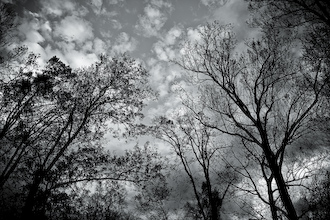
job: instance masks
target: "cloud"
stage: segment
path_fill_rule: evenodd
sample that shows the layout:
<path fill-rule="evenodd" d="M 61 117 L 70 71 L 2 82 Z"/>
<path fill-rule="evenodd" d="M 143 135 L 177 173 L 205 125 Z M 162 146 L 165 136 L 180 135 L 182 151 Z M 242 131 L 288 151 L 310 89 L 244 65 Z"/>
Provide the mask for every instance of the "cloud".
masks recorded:
<path fill-rule="evenodd" d="M 175 27 L 172 27 L 166 35 L 165 38 L 164 42 L 168 45 L 172 45 L 175 44 L 177 38 L 181 36 L 182 32 L 182 28 L 178 26 L 173 26 Z"/>
<path fill-rule="evenodd" d="M 108 48 L 110 45 L 108 45 L 103 41 L 99 38 L 95 38 L 93 41 L 93 52 L 97 54 L 107 53 L 105 52 L 107 52 Z"/>
<path fill-rule="evenodd" d="M 182 34 L 182 30 L 181 27 L 177 26 L 175 26 L 171 28 L 165 36 L 165 37 L 160 40 L 153 45 L 153 50 L 156 54 L 158 59 L 163 61 L 167 61 L 175 59 L 175 58 L 178 53 L 177 54 L 177 49 L 175 49 L 175 44 L 177 40 L 181 35 Z"/>
<path fill-rule="evenodd" d="M 193 42 L 197 42 L 201 40 L 200 28 L 188 28 L 187 35 L 188 40 Z"/>
<path fill-rule="evenodd" d="M 176 79 L 180 78 L 181 74 L 180 73 L 180 69 L 176 66 L 168 63 L 162 62 L 156 62 L 156 63 L 152 61 L 152 65 L 150 71 L 150 83 L 154 90 L 158 92 L 160 96 L 160 97 L 164 97 L 169 94 L 172 85 Z"/>
<path fill-rule="evenodd" d="M 50 47 L 47 48 L 47 54 L 50 54 L 51 56 L 56 55 L 73 68 L 85 67 L 91 65 L 97 61 L 100 54 L 106 53 L 108 49 L 108 45 L 103 41 L 99 38 L 94 39 L 90 40 L 84 42 L 78 47 L 75 42 L 60 41 L 55 44 L 58 49 L 54 49 Z"/>
<path fill-rule="evenodd" d="M 231 0 L 221 7 L 218 7 L 214 12 L 213 16 L 213 20 L 218 20 L 222 22 L 224 24 L 229 24 L 229 23 L 233 25 L 233 30 L 236 34 L 238 41 L 243 41 L 248 38 L 257 38 L 261 31 L 257 28 L 251 29 L 247 23 L 250 17 L 250 12 L 248 9 L 248 2 L 244 1 L 236 0 Z"/>
<path fill-rule="evenodd" d="M 79 17 L 79 16 L 83 17 L 87 15 L 89 12 L 89 10 L 85 7 L 83 6 L 81 6 L 70 13 L 73 15 L 75 15 Z"/>
<path fill-rule="evenodd" d="M 42 5 L 42 11 L 48 14 L 55 16 L 62 16 L 65 12 L 69 12 L 76 11 L 78 7 L 77 6 L 73 1 L 69 0 L 47 0 L 45 1 L 40 1 L 40 2 Z"/>
<path fill-rule="evenodd" d="M 192 27 L 187 28 L 184 34 L 184 39 L 192 43 L 197 43 L 201 42 L 202 38 L 200 31 L 202 31 L 203 27 L 204 26 L 197 26 L 196 28 L 192 28 Z M 184 56 L 186 53 L 188 48 L 189 51 L 189 47 L 186 43 L 185 45 L 185 40 L 181 41 L 182 46 L 179 51 L 180 56 Z"/>
<path fill-rule="evenodd" d="M 25 17 L 21 20 L 21 24 L 17 27 L 19 37 L 18 41 L 11 46 L 15 46 L 24 45 L 28 47 L 29 51 L 41 56 L 38 60 L 39 64 L 43 64 L 44 62 L 43 58 L 44 58 L 46 54 L 43 47 L 40 44 L 45 42 L 44 32 L 47 32 L 47 25 L 39 14 L 30 12 L 26 12 L 24 13 Z"/>
<path fill-rule="evenodd" d="M 58 24 L 55 26 L 54 35 L 60 37 L 66 41 L 70 42 L 75 41 L 73 42 L 81 43 L 89 39 L 93 38 L 93 29 L 90 24 L 90 23 L 83 19 L 75 16 L 67 16 Z"/>
<path fill-rule="evenodd" d="M 126 1 L 124 0 L 108 0 L 108 3 L 111 4 L 116 4 Z"/>
<path fill-rule="evenodd" d="M 163 116 L 165 116 L 169 118 L 173 118 L 173 113 L 178 111 L 182 106 L 181 103 L 182 101 L 179 96 L 173 93 L 172 93 L 165 97 L 161 97 L 157 103 L 152 106 L 150 104 L 150 107 L 145 115 L 152 120 L 153 119 L 156 117 Z"/>
<path fill-rule="evenodd" d="M 62 16 L 65 10 L 71 10 L 74 3 L 70 2 L 61 6 L 55 3 L 55 7 L 50 10 L 46 11 L 45 7 L 40 13 L 25 12 L 25 16 L 21 24 L 18 28 L 21 37 L 20 42 L 28 47 L 30 51 L 40 55 L 40 65 L 44 64 L 47 60 L 53 56 L 57 56 L 64 62 L 74 68 L 89 66 L 98 60 L 98 55 L 102 53 L 106 53 L 109 45 L 99 38 L 94 38 L 93 28 L 89 22 L 82 18 L 73 14 L 80 14 L 78 13 L 71 13 L 74 15 L 67 16 L 61 19 L 57 22 L 52 19 L 49 19 L 49 16 Z M 43 7 L 52 1 L 44 2 Z M 78 10 L 84 10 L 81 6 Z M 53 13 L 50 15 L 46 13 Z"/>
<path fill-rule="evenodd" d="M 167 20 L 167 16 L 159 9 L 157 5 L 148 4 L 144 9 L 144 14 L 142 17 L 140 14 L 138 22 L 135 26 L 136 29 L 138 33 L 146 37 L 148 37 L 157 36 L 159 32 L 164 25 Z"/>
<path fill-rule="evenodd" d="M 159 62 L 151 62 L 152 66 L 150 70 L 151 76 L 151 80 L 152 84 L 156 84 L 157 82 L 157 84 L 161 81 L 163 80 L 164 74 L 161 73 L 163 73 L 165 69 L 165 65 L 163 63 Z"/>
<path fill-rule="evenodd" d="M 94 13 L 98 14 L 97 13 L 101 12 L 103 5 L 103 0 L 91 0 L 91 5 L 94 12 Z"/>
<path fill-rule="evenodd" d="M 47 59 L 48 59 L 54 55 L 58 57 L 64 62 L 69 65 L 73 68 L 77 68 L 89 66 L 96 62 L 98 59 L 98 54 L 96 54 L 93 47 L 94 47 L 94 42 L 90 41 L 86 42 L 82 47 L 78 49 L 76 48 L 76 44 L 72 42 L 67 42 L 61 41 L 63 42 L 58 42 L 56 45 L 58 48 L 55 49 L 50 46 L 47 46 L 45 50 L 47 55 Z"/>
<path fill-rule="evenodd" d="M 172 5 L 169 1 L 159 0 L 151 0 L 150 3 L 150 4 L 155 6 L 159 8 L 165 8 L 170 12 L 174 9 Z"/>
<path fill-rule="evenodd" d="M 135 50 L 138 42 L 137 41 L 135 38 L 129 36 L 126 32 L 121 32 L 123 33 L 120 33 L 114 44 L 114 45 L 112 48 L 113 52 L 118 53 L 131 52 Z"/>
<path fill-rule="evenodd" d="M 18 30 L 22 38 L 20 39 L 23 44 L 27 42 L 32 43 L 40 43 L 46 41 L 52 40 L 52 30 L 51 23 L 44 17 L 42 13 L 33 13 L 29 11 L 25 11 L 24 13 L 25 17 L 21 20 L 21 24 L 18 26 Z"/>
<path fill-rule="evenodd" d="M 80 51 L 74 50 L 70 50 L 69 52 L 65 54 L 66 59 L 70 65 L 70 66 L 74 68 L 85 67 L 89 66 L 93 64 L 98 60 L 98 56 L 96 54 L 92 53 L 90 53 L 86 54 Z"/>
<path fill-rule="evenodd" d="M 165 44 L 164 42 L 160 41 L 156 43 L 155 43 L 153 47 L 153 50 L 156 54 L 158 59 L 162 61 L 166 61 L 173 60 L 175 58 L 176 54 L 175 50 L 171 47 Z"/>
<path fill-rule="evenodd" d="M 206 6 L 211 7 L 212 7 L 216 4 L 218 5 L 216 6 L 221 6 L 228 2 L 228 0 L 201 0 L 201 3 Z"/>
<path fill-rule="evenodd" d="M 125 0 L 92 0 L 87 3 L 89 7 L 96 16 L 102 16 L 109 17 L 113 17 L 118 15 L 118 11 L 114 10 L 114 7 L 122 7 L 125 5 L 121 3 Z M 112 11 L 108 10 L 111 9 Z"/>
<path fill-rule="evenodd" d="M 121 24 L 118 20 L 113 19 L 111 20 L 112 26 L 113 28 L 117 30 L 118 30 L 122 29 L 122 25 Z"/>
<path fill-rule="evenodd" d="M 206 6 L 210 6 L 210 5 L 215 3 L 217 1 L 215 0 L 201 0 L 201 3 Z"/>
<path fill-rule="evenodd" d="M 45 40 L 43 36 L 40 34 L 38 30 L 31 29 L 30 30 L 28 26 L 24 26 L 24 27 L 20 29 L 25 32 L 26 40 L 27 42 L 38 43 L 43 42 Z"/>
<path fill-rule="evenodd" d="M 18 29 L 20 33 L 23 38 L 23 42 L 24 41 L 32 43 L 37 43 L 42 42 L 44 41 L 44 37 L 39 33 L 41 26 L 42 21 L 41 20 L 39 14 L 30 12 L 25 13 L 26 17 L 22 20 L 22 24 L 18 26 Z"/>
<path fill-rule="evenodd" d="M 40 24 L 40 30 L 41 34 L 45 39 L 46 40 L 51 41 L 52 39 L 52 30 L 53 30 L 49 21 L 45 20 L 47 21 L 42 22 L 42 24 Z"/>
<path fill-rule="evenodd" d="M 85 44 L 81 45 L 80 50 L 86 53 L 93 53 L 97 55 L 103 54 L 107 52 L 109 45 L 107 45 L 104 41 L 99 38 L 95 38 L 95 39 L 84 42 L 84 43 Z M 67 46 L 65 46 L 69 44 L 65 43 L 67 44 L 63 44 L 65 45 L 63 46 L 71 49 L 75 49 L 75 45 L 73 43 L 73 47 Z M 66 50 L 68 50 L 67 49 L 62 46 L 63 49 Z"/>

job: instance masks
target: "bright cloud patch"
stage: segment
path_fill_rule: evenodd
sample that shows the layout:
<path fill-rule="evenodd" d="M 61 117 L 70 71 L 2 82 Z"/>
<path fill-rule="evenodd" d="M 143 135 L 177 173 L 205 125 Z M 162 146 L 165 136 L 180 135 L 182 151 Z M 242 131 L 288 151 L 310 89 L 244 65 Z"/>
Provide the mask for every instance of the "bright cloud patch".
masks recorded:
<path fill-rule="evenodd" d="M 84 41 L 93 37 L 93 30 L 91 26 L 88 22 L 81 18 L 79 18 L 75 16 L 69 16 L 65 18 L 55 27 L 55 33 L 54 31 L 55 36 L 58 36 L 62 38 L 66 41 L 70 42 L 74 41 L 80 43 L 84 42 Z"/>
<path fill-rule="evenodd" d="M 193 41 L 193 42 L 197 41 L 197 42 L 201 40 L 201 36 L 200 31 L 197 27 L 196 29 L 189 28 L 187 32 L 187 39 L 188 37 L 189 41 Z"/>
<path fill-rule="evenodd" d="M 161 103 L 159 103 L 154 107 L 150 107 L 147 112 L 146 115 L 146 116 L 152 120 L 153 119 L 156 117 L 162 116 L 166 116 L 168 118 L 173 118 L 173 113 L 178 113 L 179 108 L 181 108 L 181 104 L 182 100 L 181 101 L 180 97 L 173 93 L 172 92 L 169 96 L 161 100 Z"/>
<path fill-rule="evenodd" d="M 82 45 L 81 50 L 85 52 L 86 53 L 93 53 L 98 55 L 103 54 L 107 52 L 108 46 L 104 41 L 99 38 L 95 38 L 95 39 L 88 41 L 87 41 Z"/>
<path fill-rule="evenodd" d="M 26 12 L 25 15 L 26 17 L 22 20 L 22 24 L 18 26 L 19 37 L 19 41 L 10 46 L 12 46 L 12 47 L 20 45 L 24 45 L 27 46 L 30 51 L 36 54 L 40 55 L 41 58 L 37 60 L 39 61 L 41 65 L 44 61 L 42 60 L 45 55 L 45 53 L 44 48 L 39 44 L 46 41 L 45 34 L 43 33 L 47 32 L 47 27 L 43 24 L 44 22 L 40 15 L 36 13 Z"/>
<path fill-rule="evenodd" d="M 158 33 L 165 23 L 167 19 L 167 16 L 163 13 L 156 7 L 149 4 L 144 9 L 145 14 L 144 15 L 139 17 L 138 25 L 135 25 L 136 30 L 137 28 L 138 33 L 146 37 L 156 36 L 159 34 Z"/>
<path fill-rule="evenodd" d="M 124 32 L 120 33 L 114 44 L 113 48 L 112 46 L 113 52 L 118 53 L 131 52 L 135 50 L 137 45 L 137 40 L 134 38 L 129 36 L 127 33 Z"/>
<path fill-rule="evenodd" d="M 103 2 L 103 0 L 92 0 L 91 3 L 92 6 L 94 6 L 93 8 L 95 13 L 96 13 L 102 10 Z"/>
<path fill-rule="evenodd" d="M 103 1 L 105 0 L 91 0 L 89 3 L 90 6 L 93 12 L 98 16 L 102 15 L 104 16 L 108 16 L 110 17 L 117 13 L 114 12 L 114 13 L 107 10 L 107 3 L 110 4 L 112 3 L 107 1 L 109 0 Z"/>
<path fill-rule="evenodd" d="M 150 75 L 151 73 L 150 80 L 151 84 L 155 91 L 159 93 L 160 97 L 163 97 L 169 94 L 170 89 L 173 82 L 181 76 L 180 70 L 177 66 L 165 64 L 164 62 L 160 62 L 153 64 L 153 65 L 150 70 Z"/>
<path fill-rule="evenodd" d="M 182 29 L 180 27 L 176 26 L 172 28 L 171 28 L 164 38 L 156 43 L 155 43 L 153 47 L 153 51 L 157 54 L 157 58 L 160 60 L 165 61 L 173 60 L 175 57 L 177 53 L 177 52 L 174 46 L 178 37 L 180 37 L 182 33 Z"/>
<path fill-rule="evenodd" d="M 125 0 L 108 0 L 108 3 L 111 4 L 117 4 L 124 1 Z"/>
<path fill-rule="evenodd" d="M 122 29 L 122 25 L 121 24 L 118 20 L 113 19 L 111 20 L 112 26 L 113 28 L 118 30 Z"/>
<path fill-rule="evenodd" d="M 201 3 L 206 6 L 210 7 L 214 5 L 214 4 L 223 5 L 227 2 L 229 1 L 227 0 L 201 0 Z"/>
<path fill-rule="evenodd" d="M 44 41 L 44 37 L 39 33 L 38 29 L 29 28 L 29 26 L 23 26 L 20 28 L 23 33 L 25 33 L 26 41 L 32 43 L 37 43 L 42 42 Z"/>
<path fill-rule="evenodd" d="M 41 22 L 38 14 L 29 12 L 30 13 L 26 13 L 27 17 L 23 22 L 18 28 L 19 31 L 24 38 L 23 41 L 31 43 L 37 43 L 42 42 L 45 40 L 43 36 L 40 33 L 42 26 L 42 22 Z"/>
<path fill-rule="evenodd" d="M 167 45 L 163 42 L 160 41 L 160 42 L 155 43 L 154 46 L 153 50 L 157 55 L 158 60 L 167 61 L 171 60 L 175 58 L 175 52 L 171 47 Z"/>
<path fill-rule="evenodd" d="M 93 49 L 94 53 L 98 54 L 105 53 L 106 53 L 108 47 L 109 46 L 105 44 L 105 42 L 98 38 L 95 38 L 93 41 Z"/>
<path fill-rule="evenodd" d="M 72 50 L 64 55 L 70 64 L 70 66 L 74 68 L 83 67 L 89 66 L 96 62 L 98 59 L 97 55 L 93 53 L 87 54 L 84 53 L 79 51 L 73 50 Z"/>
<path fill-rule="evenodd" d="M 151 0 L 150 3 L 151 4 L 158 7 L 159 8 L 166 8 L 171 11 L 173 10 L 173 6 L 172 5 L 169 1 L 159 0 Z"/>
<path fill-rule="evenodd" d="M 167 45 L 171 45 L 175 44 L 177 38 L 181 36 L 182 32 L 182 29 L 180 27 L 176 26 L 172 28 L 171 28 L 167 34 L 165 38 L 165 40 L 164 40 Z"/>
<path fill-rule="evenodd" d="M 68 0 L 48 0 L 46 1 L 40 1 L 43 7 L 43 11 L 47 14 L 50 14 L 54 16 L 62 16 L 64 12 L 73 11 L 75 11 L 77 8 L 76 4 L 72 1 Z"/>

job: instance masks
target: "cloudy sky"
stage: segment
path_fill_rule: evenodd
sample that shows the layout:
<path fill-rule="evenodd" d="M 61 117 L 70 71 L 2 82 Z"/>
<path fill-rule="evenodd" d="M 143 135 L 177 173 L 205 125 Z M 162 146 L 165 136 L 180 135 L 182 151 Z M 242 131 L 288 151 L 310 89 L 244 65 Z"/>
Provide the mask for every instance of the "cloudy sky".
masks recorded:
<path fill-rule="evenodd" d="M 111 56 L 125 52 L 129 53 L 133 57 L 141 61 L 151 74 L 150 79 L 151 86 L 159 93 L 159 100 L 149 104 L 145 115 L 150 119 L 155 116 L 171 114 L 174 106 L 178 106 L 181 100 L 173 91 L 176 84 L 180 83 L 182 71 L 179 67 L 168 61 L 179 55 L 180 45 L 184 39 L 196 39 L 198 35 L 198 27 L 212 21 L 217 20 L 224 24 L 232 24 L 237 35 L 238 40 L 242 42 L 246 39 L 254 37 L 257 31 L 248 27 L 246 22 L 249 18 L 249 13 L 247 9 L 247 3 L 243 0 L 128 0 L 1 0 L 3 1 L 13 3 L 22 19 L 19 28 L 19 39 L 17 43 L 26 45 L 32 52 L 40 54 L 40 60 L 42 64 L 53 56 L 57 56 L 64 62 L 74 68 L 91 65 L 97 60 L 99 54 L 105 53 Z"/>
<path fill-rule="evenodd" d="M 21 18 L 21 23 L 19 27 L 19 39 L 17 43 L 26 45 L 30 51 L 40 54 L 40 63 L 44 63 L 53 56 L 57 56 L 65 63 L 75 68 L 91 65 L 97 60 L 99 54 L 105 53 L 111 56 L 125 52 L 142 62 L 150 74 L 150 84 L 159 94 L 159 100 L 149 103 L 145 113 L 149 119 L 159 115 L 168 115 L 173 113 L 173 107 L 178 106 L 181 101 L 178 95 L 173 91 L 176 84 L 181 83 L 182 71 L 178 66 L 168 61 L 177 57 L 181 49 L 180 44 L 185 39 L 192 40 L 198 38 L 198 27 L 214 20 L 224 24 L 232 24 L 239 42 L 252 38 L 258 34 L 257 30 L 249 28 L 246 23 L 249 18 L 249 13 L 247 9 L 247 3 L 243 0 L 193 0 L 1 0 L 14 4 Z M 111 144 L 118 147 L 123 146 L 123 142 L 117 143 L 112 139 Z M 167 151 L 163 148 L 163 152 Z"/>

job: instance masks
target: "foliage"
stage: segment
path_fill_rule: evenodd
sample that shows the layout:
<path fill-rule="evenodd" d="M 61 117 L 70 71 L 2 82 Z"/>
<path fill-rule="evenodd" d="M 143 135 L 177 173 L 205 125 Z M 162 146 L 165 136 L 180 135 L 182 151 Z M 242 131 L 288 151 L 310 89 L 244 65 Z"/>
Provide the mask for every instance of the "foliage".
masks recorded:
<path fill-rule="evenodd" d="M 312 188 L 310 193 L 311 195 L 309 200 L 310 210 L 312 214 L 312 219 L 318 220 L 325 219 L 329 219 L 330 215 L 329 207 L 330 201 L 330 176 L 329 171 L 326 171 L 325 174 L 321 174 L 322 178 L 315 179 L 312 184 Z"/>
<path fill-rule="evenodd" d="M 189 81 L 198 91 L 198 96 L 187 93 L 183 96 L 184 114 L 175 114 L 173 118 L 160 117 L 155 119 L 149 130 L 137 121 L 143 118 L 143 109 L 147 100 L 154 97 L 148 83 L 149 74 L 137 61 L 125 54 L 112 58 L 102 55 L 95 64 L 84 68 L 73 69 L 54 56 L 42 68 L 38 64 L 38 54 L 28 53 L 25 46 L 12 47 L 19 20 L 10 4 L 0 3 L 0 215 L 3 219 L 133 219 L 171 219 L 178 208 L 189 219 L 218 220 L 231 215 L 236 217 L 248 213 L 249 217 L 274 220 L 283 219 L 295 220 L 300 218 L 329 219 L 329 173 L 318 173 L 317 165 L 323 166 L 329 156 L 318 152 L 328 146 L 328 128 L 325 122 L 329 117 L 328 107 L 330 94 L 329 71 L 330 5 L 327 0 L 247 0 L 253 17 L 250 24 L 261 28 L 262 37 L 246 41 L 245 51 L 238 51 L 235 35 L 229 25 L 221 25 L 217 22 L 200 27 L 196 41 L 185 42 L 181 58 L 174 62 L 187 71 Z M 193 191 L 193 198 L 179 207 L 170 207 L 170 202 L 174 197 L 170 181 L 171 170 L 165 165 L 164 158 L 147 142 L 142 148 L 138 145 L 119 156 L 104 149 L 103 137 L 127 138 L 137 135 L 146 134 L 147 130 L 170 146 L 179 164 L 175 164 L 177 169 L 183 170 Z M 127 201 L 127 197 L 135 197 L 136 211 Z M 232 200 L 242 206 L 237 213 L 231 204 Z M 307 195 L 295 195 L 300 189 Z M 269 212 L 257 210 L 267 207 Z M 232 208 L 227 216 L 224 210 Z"/>
<path fill-rule="evenodd" d="M 26 64 L 13 79 L 3 82 L 1 89 L 1 124 L 0 139 L 2 143 L 1 149 L 1 187 L 5 193 L 7 187 L 11 188 L 15 182 L 15 188 L 22 192 L 24 198 L 23 213 L 31 216 L 33 211 L 37 209 L 39 202 L 44 203 L 37 198 L 40 193 L 45 195 L 58 186 L 63 186 L 63 181 L 69 183 L 83 180 L 92 180 L 104 174 L 98 172 L 94 166 L 104 164 L 112 162 L 108 156 L 97 148 L 99 139 L 116 124 L 120 125 L 126 129 L 122 132 L 128 132 L 135 127 L 135 119 L 143 117 L 141 112 L 144 105 L 144 100 L 152 95 L 147 83 L 148 72 L 127 55 L 116 58 L 101 57 L 99 62 L 90 67 L 73 71 L 56 57 L 50 59 L 44 69 L 35 71 L 28 66 L 34 66 L 36 57 L 31 55 Z M 120 176 L 119 171 L 115 170 L 115 176 L 107 175 L 101 178 L 125 179 L 128 175 Z M 139 171 L 139 168 L 131 171 L 132 167 L 127 170 L 121 170 L 122 173 Z M 115 136 L 118 131 L 112 129 Z M 139 162 L 135 160 L 136 164 L 142 166 Z M 86 173 L 93 170 L 94 172 Z"/>
<path fill-rule="evenodd" d="M 138 191 L 139 193 L 135 196 L 135 200 L 137 203 L 137 210 L 148 219 L 152 220 L 152 219 L 156 220 L 157 219 L 168 220 L 170 215 L 169 211 L 167 207 L 167 203 L 170 197 L 170 190 L 166 181 L 166 176 L 160 173 L 154 178 L 150 180 L 152 181 L 147 181 L 142 184 L 139 184 Z"/>
<path fill-rule="evenodd" d="M 133 150 L 128 151 L 122 156 L 111 155 L 103 152 L 102 159 L 102 163 L 97 164 L 98 156 L 92 157 L 88 159 L 81 158 L 83 165 L 90 164 L 89 168 L 81 167 L 77 163 L 72 164 L 80 170 L 69 168 L 72 175 L 76 175 L 71 182 L 65 180 L 54 187 L 55 193 L 50 198 L 49 203 L 48 216 L 52 217 L 51 219 L 65 218 L 74 219 L 137 219 L 139 218 L 128 209 L 126 183 L 131 182 L 135 187 L 146 182 L 156 179 L 162 167 L 155 158 L 159 157 L 157 152 L 153 150 L 150 146 L 146 145 L 145 147 L 140 147 L 136 146 Z M 96 149 L 89 149 L 91 151 Z M 68 192 L 68 185 L 70 190 Z"/>

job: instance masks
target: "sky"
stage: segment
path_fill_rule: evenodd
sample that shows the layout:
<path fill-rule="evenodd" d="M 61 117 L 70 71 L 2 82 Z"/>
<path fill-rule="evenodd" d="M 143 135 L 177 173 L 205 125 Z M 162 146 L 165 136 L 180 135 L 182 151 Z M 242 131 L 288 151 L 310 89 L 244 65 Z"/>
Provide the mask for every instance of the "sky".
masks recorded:
<path fill-rule="evenodd" d="M 88 66 L 96 62 L 99 54 L 106 54 L 113 56 L 126 52 L 131 56 L 141 62 L 150 73 L 150 84 L 155 91 L 159 93 L 159 100 L 150 102 L 145 112 L 146 117 L 150 120 L 156 116 L 173 114 L 173 109 L 181 104 L 181 99 L 175 91 L 176 84 L 185 83 L 182 79 L 183 70 L 173 63 L 168 61 L 178 58 L 184 39 L 193 40 L 198 38 L 198 30 L 200 26 L 216 20 L 223 24 L 231 24 L 236 35 L 239 44 L 243 44 L 245 40 L 257 37 L 259 33 L 257 29 L 250 28 L 246 23 L 250 17 L 247 3 L 243 0 L 85 0 L 1 0 L 5 2 L 13 3 L 21 18 L 21 23 L 18 28 L 19 34 L 18 44 L 26 45 L 30 51 L 40 55 L 40 64 L 44 63 L 53 56 L 57 56 L 65 63 L 73 68 Z M 111 140 L 112 144 L 116 144 L 115 140 Z M 117 145 L 122 146 L 123 142 Z M 163 153 L 167 150 L 163 148 Z"/>
<path fill-rule="evenodd" d="M 172 111 L 172 107 L 177 105 L 181 100 L 172 92 L 175 84 L 179 81 L 182 73 L 181 68 L 168 61 L 176 58 L 179 53 L 181 44 L 184 39 L 196 39 L 198 35 L 198 27 L 212 21 L 217 20 L 224 24 L 232 24 L 239 40 L 241 42 L 256 35 L 256 30 L 249 28 L 246 22 L 249 18 L 249 13 L 247 9 L 247 3 L 243 0 L 115 0 L 5 0 L 1 1 L 13 3 L 22 20 L 19 26 L 19 39 L 17 43 L 26 45 L 31 51 L 40 55 L 40 63 L 44 63 L 53 56 L 57 56 L 65 63 L 75 68 L 91 65 L 98 60 L 98 55 L 103 53 L 113 56 L 126 52 L 143 64 L 150 73 L 150 83 L 153 89 L 159 93 L 158 101 L 150 104 L 146 113 L 147 117 L 151 118 L 158 115 L 165 115 Z"/>

